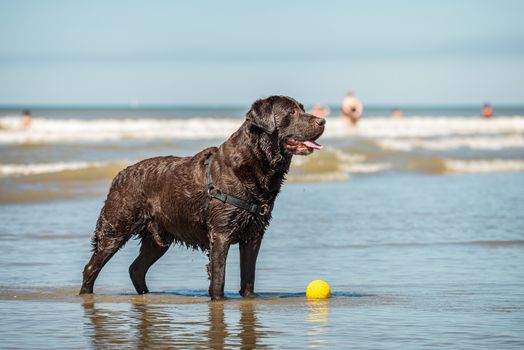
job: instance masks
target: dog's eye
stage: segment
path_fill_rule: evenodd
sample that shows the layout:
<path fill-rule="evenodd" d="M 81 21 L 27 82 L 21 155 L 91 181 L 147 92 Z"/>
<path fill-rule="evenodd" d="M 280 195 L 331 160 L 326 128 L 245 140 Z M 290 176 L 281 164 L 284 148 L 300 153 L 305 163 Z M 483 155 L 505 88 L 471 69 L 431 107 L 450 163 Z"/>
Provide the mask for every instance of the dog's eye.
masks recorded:
<path fill-rule="evenodd" d="M 291 116 L 296 116 L 297 114 L 297 113 L 296 109 L 293 109 L 290 113 Z"/>

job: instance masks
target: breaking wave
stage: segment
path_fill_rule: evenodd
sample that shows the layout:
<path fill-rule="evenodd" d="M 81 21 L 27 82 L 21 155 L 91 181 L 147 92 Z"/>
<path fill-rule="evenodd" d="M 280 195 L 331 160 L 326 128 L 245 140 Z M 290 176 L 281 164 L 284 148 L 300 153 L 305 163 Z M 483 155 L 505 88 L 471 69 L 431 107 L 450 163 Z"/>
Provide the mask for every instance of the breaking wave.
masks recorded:
<path fill-rule="evenodd" d="M 524 160 L 497 159 L 483 160 L 462 160 L 446 159 L 446 168 L 451 173 L 481 173 L 504 172 L 520 172 L 524 171 Z"/>
<path fill-rule="evenodd" d="M 470 160 L 446 158 L 430 157 L 428 158 L 421 158 L 408 162 L 407 169 L 434 174 L 473 174 L 490 173 L 513 172 L 524 172 L 524 159 L 480 159 Z"/>
<path fill-rule="evenodd" d="M 520 135 L 508 135 L 510 136 L 492 137 L 456 137 L 433 139 L 394 139 L 390 138 L 382 140 L 378 140 L 377 143 L 384 149 L 399 151 L 410 151 L 416 149 L 425 149 L 439 151 L 451 150 L 460 148 L 480 150 L 498 150 L 512 148 L 524 148 L 524 138 Z"/>
<path fill-rule="evenodd" d="M 94 196 L 102 196 L 107 193 L 111 179 L 126 166 L 128 162 L 98 162 L 74 161 L 68 162 L 25 164 L 0 164 L 0 203 L 44 202 L 54 200 Z"/>
<path fill-rule="evenodd" d="M 418 117 L 406 118 L 399 120 L 388 118 L 371 118 L 362 120 L 357 127 L 351 127 L 347 125 L 346 121 L 340 118 L 330 118 L 326 124 L 326 131 L 322 137 L 337 138 L 344 138 L 351 136 L 385 139 L 410 138 L 450 137 L 465 136 L 473 136 L 477 137 L 481 136 L 508 135 L 518 135 L 524 133 L 524 116 L 515 116 L 513 117 L 501 117 L 489 120 L 461 117 Z"/>
<path fill-rule="evenodd" d="M 288 178 L 291 181 L 308 181 L 320 182 L 341 181 L 349 179 L 351 174 L 365 174 L 382 172 L 394 168 L 438 174 L 459 173 L 519 172 L 524 171 L 524 159 L 477 159 L 473 160 L 436 157 L 417 157 L 408 161 L 403 166 L 402 163 L 378 162 L 369 161 L 367 156 L 359 154 L 347 154 L 341 151 L 326 151 L 321 153 L 317 153 L 307 157 L 294 158 Z M 0 177 L 7 178 L 24 178 L 21 180 L 31 182 L 48 180 L 57 181 L 87 181 L 111 179 L 121 170 L 136 161 L 122 161 L 94 162 L 82 161 L 28 164 L 0 164 Z"/>
<path fill-rule="evenodd" d="M 350 178 L 350 174 L 365 173 L 377 173 L 389 169 L 392 164 L 385 162 L 368 162 L 368 156 L 361 154 L 348 154 L 338 150 L 324 150 L 321 152 L 315 153 L 307 157 L 294 157 L 291 169 L 288 178 L 290 181 L 303 182 L 323 182 L 344 181 Z"/>
<path fill-rule="evenodd" d="M 233 133 L 242 123 L 242 119 L 228 118 L 150 119 L 98 119 L 94 120 L 72 119 L 57 119 L 35 118 L 28 129 L 23 129 L 19 117 L 2 117 L 0 121 L 0 143 L 51 143 L 90 142 L 110 141 L 128 139 L 224 139 Z M 332 117 L 328 120 L 323 138 L 345 138 L 351 136 L 392 139 L 402 138 L 462 136 L 470 136 L 508 134 L 514 135 L 524 133 L 524 116 L 515 116 L 513 117 L 500 117 L 490 120 L 462 117 L 415 117 L 396 120 L 389 118 L 370 118 L 362 120 L 357 127 L 350 127 L 341 117 Z"/>
<path fill-rule="evenodd" d="M 82 161 L 30 164 L 0 164 L 0 203 L 27 202 L 36 202 L 72 198 L 95 196 L 105 196 L 112 178 L 121 170 L 134 162 L 124 160 L 108 162 L 92 162 Z M 401 169 L 437 175 L 466 174 L 505 172 L 524 172 L 524 159 L 499 159 L 467 160 L 435 157 L 417 158 L 402 164 L 370 161 L 367 156 L 359 154 L 348 154 L 341 151 L 326 150 L 307 157 L 294 158 L 288 177 L 288 182 L 336 182 L 349 180 L 352 175 L 381 173 L 390 169 Z"/>
<path fill-rule="evenodd" d="M 77 162 L 59 162 L 55 163 L 33 164 L 4 164 L 0 165 L 0 175 L 4 176 L 29 175 L 48 173 L 54 173 L 71 170 L 83 170 L 92 167 L 96 168 L 101 167 L 105 164 L 101 162 L 91 162 L 79 161 Z"/>
<path fill-rule="evenodd" d="M 112 119 L 84 120 L 74 119 L 64 120 L 35 118 L 28 129 L 21 128 L 19 118 L 0 118 L 0 143 L 59 143 L 112 141 L 128 139 L 202 139 L 223 138 L 230 135 L 241 125 L 241 121 L 237 119 L 212 119 L 200 118 L 172 120 L 160 119 Z"/>
<path fill-rule="evenodd" d="M 370 173 L 383 171 L 390 167 L 390 163 L 373 163 L 367 162 L 367 157 L 359 154 L 352 155 L 337 151 L 326 150 L 307 157 L 294 157 L 289 177 L 289 181 L 319 181 L 323 182 L 347 180 L 350 173 Z M 54 163 L 16 164 L 0 164 L 0 177 L 25 178 L 25 181 L 64 180 L 71 180 L 75 181 L 105 179 L 111 178 L 123 168 L 136 162 L 127 160 L 105 162 L 89 161 L 58 162 Z"/>
<path fill-rule="evenodd" d="M 0 177 L 28 177 L 32 180 L 45 180 L 46 178 L 54 180 L 93 180 L 102 179 L 114 176 L 118 172 L 131 162 L 125 161 L 97 162 L 79 161 L 72 162 L 41 163 L 29 164 L 0 164 Z"/>
<path fill-rule="evenodd" d="M 125 167 L 143 158 L 174 151 L 183 154 L 192 154 L 210 143 L 217 144 L 231 135 L 244 121 L 239 118 L 144 119 L 57 119 L 35 118 L 29 128 L 25 129 L 21 126 L 19 117 L 2 117 L 0 123 L 0 203 L 42 201 L 89 196 L 105 196 L 112 178 Z M 524 172 L 524 116 L 509 116 L 485 120 L 467 117 L 413 117 L 396 120 L 389 118 L 369 118 L 362 120 L 358 127 L 350 127 L 341 117 L 329 117 L 323 137 L 324 149 L 307 157 L 294 157 L 288 176 L 288 182 L 328 182 L 347 181 L 353 177 L 368 175 L 377 176 L 397 171 L 406 171 L 438 175 Z M 108 159 L 105 161 L 94 161 L 85 159 Z M 148 142 L 127 142 L 134 139 Z M 179 143 L 175 140 L 190 140 Z"/>

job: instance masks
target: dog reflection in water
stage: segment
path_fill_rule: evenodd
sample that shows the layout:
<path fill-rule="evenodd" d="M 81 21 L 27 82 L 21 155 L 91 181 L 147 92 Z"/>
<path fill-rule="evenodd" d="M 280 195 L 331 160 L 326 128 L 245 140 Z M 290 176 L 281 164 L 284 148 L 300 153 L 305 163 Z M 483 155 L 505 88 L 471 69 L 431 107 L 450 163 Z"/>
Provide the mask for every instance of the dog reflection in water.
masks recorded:
<path fill-rule="evenodd" d="M 240 346 L 243 349 L 260 349 L 267 348 L 261 341 L 268 336 L 268 331 L 257 321 L 255 302 L 249 301 L 226 305 L 222 302 L 200 304 L 184 305 L 185 311 L 183 315 L 178 312 L 182 309 L 180 305 L 137 303 L 116 303 L 104 304 L 86 300 L 83 304 L 86 320 L 86 332 L 91 341 L 93 348 L 112 348 L 129 347 L 138 349 L 176 347 L 187 348 L 201 348 L 222 349 Z M 240 312 L 240 318 L 237 324 L 227 324 L 225 314 L 234 314 L 236 310 Z M 206 321 L 198 321 L 204 318 L 199 314 L 198 309 L 205 313 L 203 308 L 207 308 L 208 317 Z"/>

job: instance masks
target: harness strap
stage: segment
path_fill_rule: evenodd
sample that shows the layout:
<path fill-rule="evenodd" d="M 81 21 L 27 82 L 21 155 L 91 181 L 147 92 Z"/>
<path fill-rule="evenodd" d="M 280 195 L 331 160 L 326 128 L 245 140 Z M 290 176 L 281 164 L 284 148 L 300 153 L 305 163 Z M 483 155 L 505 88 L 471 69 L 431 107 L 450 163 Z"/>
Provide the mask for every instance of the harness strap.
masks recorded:
<path fill-rule="evenodd" d="M 239 198 L 229 195 L 223 193 L 215 189 L 214 184 L 212 180 L 211 169 L 211 164 L 214 158 L 214 155 L 210 155 L 204 162 L 205 167 L 205 171 L 207 183 L 207 196 L 204 209 L 205 209 L 206 217 L 209 208 L 209 204 L 212 198 L 220 200 L 221 202 L 229 204 L 241 209 L 251 212 L 253 214 L 258 214 L 263 216 L 267 214 L 271 211 L 271 206 L 268 204 L 259 204 L 248 202 Z"/>

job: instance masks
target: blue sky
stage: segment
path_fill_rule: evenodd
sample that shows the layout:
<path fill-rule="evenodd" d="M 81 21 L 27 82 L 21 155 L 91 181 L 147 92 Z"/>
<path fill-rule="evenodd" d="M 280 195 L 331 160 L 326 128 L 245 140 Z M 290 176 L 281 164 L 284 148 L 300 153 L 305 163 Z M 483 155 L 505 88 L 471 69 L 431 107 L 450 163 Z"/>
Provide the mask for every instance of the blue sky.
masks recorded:
<path fill-rule="evenodd" d="M 306 103 L 338 103 L 350 87 L 366 104 L 479 104 L 487 100 L 497 104 L 524 104 L 524 1 L 447 1 L 204 1 L 60 1 L 0 0 L 0 104 L 20 105 L 41 104 L 247 104 L 259 97 L 275 94 L 290 95 Z"/>

